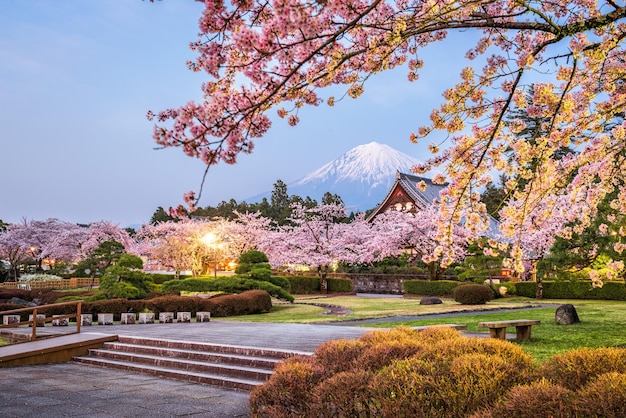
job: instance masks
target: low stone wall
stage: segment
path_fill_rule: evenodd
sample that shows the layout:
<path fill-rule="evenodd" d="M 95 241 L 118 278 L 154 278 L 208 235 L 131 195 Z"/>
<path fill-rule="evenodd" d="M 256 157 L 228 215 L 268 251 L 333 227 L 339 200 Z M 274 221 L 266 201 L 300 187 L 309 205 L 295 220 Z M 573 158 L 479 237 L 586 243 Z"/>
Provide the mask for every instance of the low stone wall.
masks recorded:
<path fill-rule="evenodd" d="M 352 274 L 348 277 L 352 280 L 353 286 L 353 292 L 358 293 L 396 294 L 404 294 L 403 283 L 406 280 L 414 280 L 418 277 L 414 275 L 401 275 L 379 274 Z"/>

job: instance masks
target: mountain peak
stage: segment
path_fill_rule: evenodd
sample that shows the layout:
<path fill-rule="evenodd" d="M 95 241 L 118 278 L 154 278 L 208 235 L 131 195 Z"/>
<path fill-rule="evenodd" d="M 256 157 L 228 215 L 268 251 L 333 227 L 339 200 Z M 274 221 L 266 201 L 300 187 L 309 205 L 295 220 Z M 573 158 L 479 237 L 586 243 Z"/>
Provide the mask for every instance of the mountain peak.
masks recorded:
<path fill-rule="evenodd" d="M 287 191 L 289 195 L 308 196 L 320 202 L 324 193 L 329 192 L 340 196 L 348 209 L 363 211 L 375 208 L 386 196 L 394 182 L 398 171 L 408 173 L 414 165 L 420 164 L 419 160 L 401 152 L 387 145 L 376 142 L 371 142 L 353 148 L 337 158 L 299 179 L 287 185 Z M 271 196 L 271 192 L 266 192 L 250 199 L 251 203 Z"/>
<path fill-rule="evenodd" d="M 396 171 L 409 172 L 412 166 L 419 164 L 418 160 L 387 145 L 374 142 L 355 147 L 336 159 L 303 177 L 295 181 L 291 186 L 298 187 L 310 184 L 325 183 L 329 186 L 347 181 L 359 183 L 373 187 L 377 187 L 382 183 L 390 185 L 388 179 L 395 179 Z"/>

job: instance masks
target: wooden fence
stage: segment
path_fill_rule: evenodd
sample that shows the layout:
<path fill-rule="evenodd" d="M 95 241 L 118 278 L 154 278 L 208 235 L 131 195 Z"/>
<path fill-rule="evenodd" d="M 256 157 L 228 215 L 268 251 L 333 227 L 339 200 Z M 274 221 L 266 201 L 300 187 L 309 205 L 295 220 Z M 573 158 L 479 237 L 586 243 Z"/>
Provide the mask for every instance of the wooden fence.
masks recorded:
<path fill-rule="evenodd" d="M 69 279 L 40 281 L 24 282 L 8 282 L 0 283 L 0 288 L 17 289 L 23 289 L 27 290 L 36 289 L 72 289 L 94 287 L 99 286 L 99 278 L 92 279 L 90 278 L 71 278 Z"/>

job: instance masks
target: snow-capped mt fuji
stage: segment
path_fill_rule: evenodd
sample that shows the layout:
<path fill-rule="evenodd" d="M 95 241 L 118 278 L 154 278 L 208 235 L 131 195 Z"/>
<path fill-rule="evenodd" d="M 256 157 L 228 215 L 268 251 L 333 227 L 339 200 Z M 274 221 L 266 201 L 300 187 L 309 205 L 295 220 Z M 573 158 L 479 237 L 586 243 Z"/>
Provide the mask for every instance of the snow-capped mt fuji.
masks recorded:
<path fill-rule="evenodd" d="M 324 193 L 329 192 L 340 196 L 349 210 L 355 210 L 365 211 L 376 207 L 384 198 L 389 191 L 395 180 L 396 171 L 410 172 L 412 166 L 420 163 L 420 161 L 387 145 L 373 142 L 356 147 L 316 170 L 293 182 L 287 184 L 287 191 L 289 195 L 309 196 L 320 202 Z"/>

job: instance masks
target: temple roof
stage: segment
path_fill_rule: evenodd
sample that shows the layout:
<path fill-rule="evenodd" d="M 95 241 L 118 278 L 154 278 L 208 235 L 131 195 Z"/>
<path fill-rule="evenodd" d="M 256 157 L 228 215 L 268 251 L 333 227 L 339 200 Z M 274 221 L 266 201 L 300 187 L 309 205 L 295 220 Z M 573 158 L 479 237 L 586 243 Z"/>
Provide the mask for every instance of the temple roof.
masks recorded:
<path fill-rule="evenodd" d="M 433 204 L 435 200 L 439 198 L 441 192 L 449 184 L 435 184 L 428 178 L 405 173 L 396 172 L 396 179 L 388 194 L 368 218 L 369 221 L 384 211 L 393 204 L 393 198 L 401 193 L 409 197 L 413 202 L 416 208 L 423 209 Z M 419 182 L 424 182 L 426 185 L 424 192 L 418 188 Z"/>
<path fill-rule="evenodd" d="M 432 205 L 440 196 L 441 191 L 447 187 L 449 183 L 439 184 L 433 183 L 431 179 L 410 174 L 397 172 L 395 181 L 389 192 L 385 198 L 369 216 L 368 221 L 372 220 L 379 214 L 385 212 L 388 208 L 399 205 L 402 209 L 395 210 L 405 210 L 409 212 L 415 212 L 426 208 Z M 499 223 L 495 218 L 489 215 L 489 228 L 485 231 L 484 236 L 494 238 L 498 237 Z M 418 186 L 419 182 L 424 182 L 426 188 L 422 191 Z"/>

